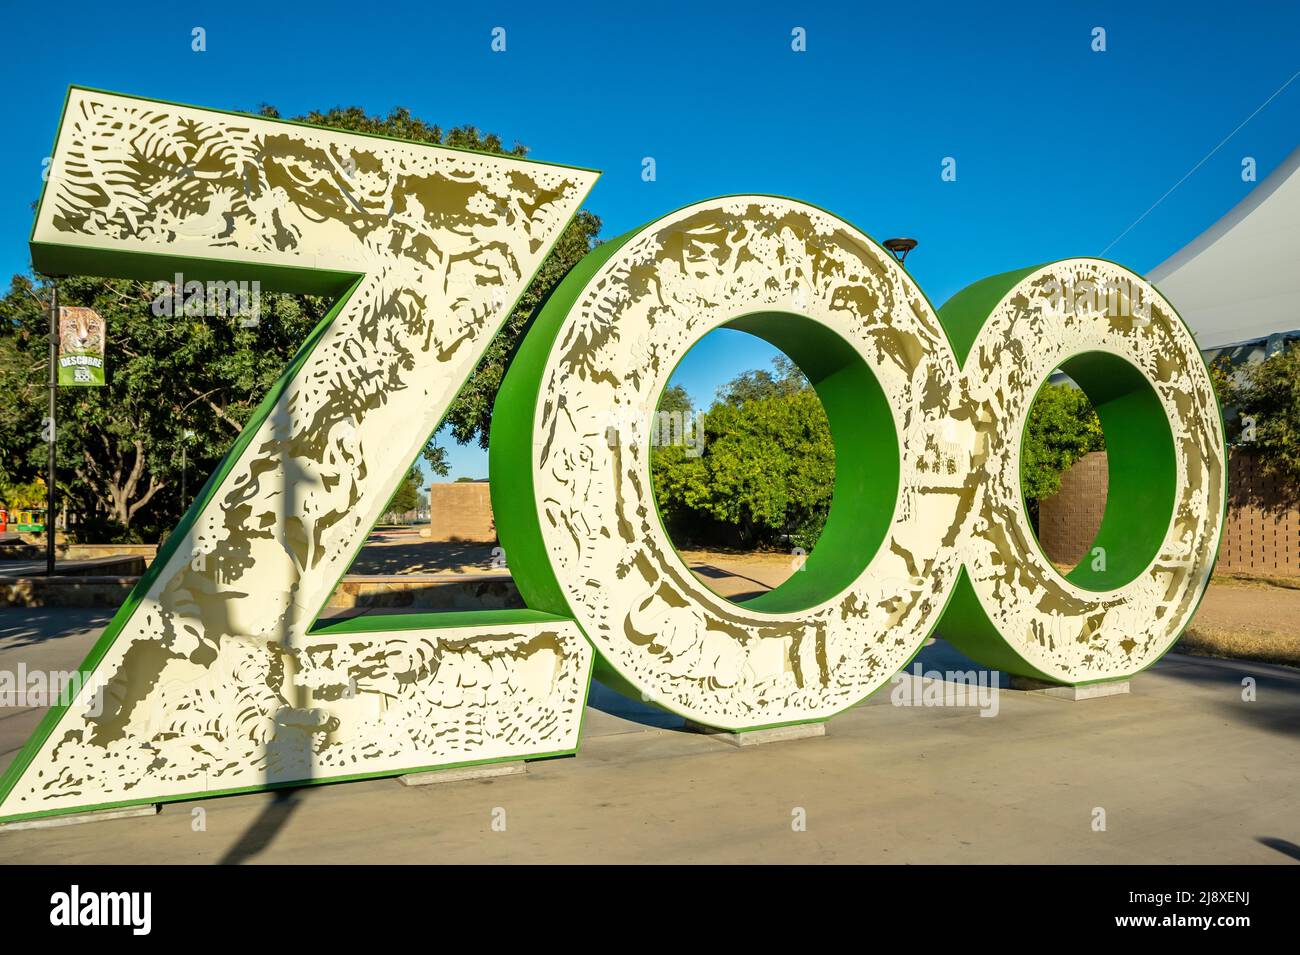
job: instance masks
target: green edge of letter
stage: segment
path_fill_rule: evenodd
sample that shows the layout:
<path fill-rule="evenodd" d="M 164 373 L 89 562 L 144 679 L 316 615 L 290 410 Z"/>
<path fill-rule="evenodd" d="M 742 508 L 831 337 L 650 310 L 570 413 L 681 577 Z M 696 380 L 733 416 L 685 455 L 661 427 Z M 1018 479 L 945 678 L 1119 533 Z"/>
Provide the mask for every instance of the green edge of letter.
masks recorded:
<path fill-rule="evenodd" d="M 316 620 L 395 487 L 597 178 L 596 172 L 72 88 L 32 236 L 33 263 L 45 273 L 260 282 L 267 288 L 337 296 L 92 650 L 82 670 L 94 676 L 70 702 L 53 707 L 0 781 L 0 820 L 577 752 L 590 675 L 698 723 L 736 732 L 829 718 L 881 688 L 936 630 L 980 663 L 1066 685 L 1125 678 L 1158 660 L 1190 620 L 1212 572 L 1223 520 L 1225 465 L 1222 420 L 1196 343 L 1171 306 L 1142 277 L 1102 259 L 1072 259 L 992 277 L 967 288 L 937 312 L 904 269 L 865 234 L 830 213 L 793 199 L 753 195 L 699 201 L 594 249 L 542 305 L 505 378 L 494 410 L 490 452 L 493 509 L 512 573 L 529 610 Z M 826 409 L 837 454 L 835 494 L 825 530 L 802 572 L 763 597 L 734 605 L 699 584 L 669 541 L 653 498 L 648 422 L 677 363 L 702 336 L 721 326 L 748 330 L 787 352 L 808 376 Z M 1034 395 L 1059 368 L 1092 398 L 1108 438 L 1111 487 L 1093 558 L 1063 577 L 1038 547 L 1019 489 L 1019 448 Z"/>

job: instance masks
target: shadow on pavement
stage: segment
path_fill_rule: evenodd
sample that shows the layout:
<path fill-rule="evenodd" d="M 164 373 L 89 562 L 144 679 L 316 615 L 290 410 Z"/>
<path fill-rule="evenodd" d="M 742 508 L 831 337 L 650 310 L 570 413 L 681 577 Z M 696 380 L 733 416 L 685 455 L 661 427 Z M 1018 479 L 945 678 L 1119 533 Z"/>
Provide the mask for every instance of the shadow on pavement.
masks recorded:
<path fill-rule="evenodd" d="M 32 607 L 10 607 L 0 609 L 0 650 L 10 650 L 37 645 L 52 640 L 81 634 L 87 631 L 105 628 L 113 616 L 113 610 L 93 608 Z"/>
<path fill-rule="evenodd" d="M 394 575 L 452 573 L 468 568 L 481 572 L 508 573 L 508 569 L 501 565 L 499 546 L 489 543 L 455 542 L 435 542 L 422 539 L 412 533 L 383 535 L 377 531 L 367 542 L 347 571 L 347 575 Z"/>
<path fill-rule="evenodd" d="M 257 818 L 220 860 L 221 865 L 238 865 L 266 849 L 301 803 L 298 793 L 290 788 L 274 792 L 267 804 Z"/>
<path fill-rule="evenodd" d="M 686 724 L 684 718 L 643 701 L 625 696 L 593 679 L 590 688 L 587 705 L 606 714 L 653 728 L 680 729 Z"/>
<path fill-rule="evenodd" d="M 1277 851 L 1295 860 L 1300 861 L 1300 846 L 1287 840 L 1273 837 L 1257 837 L 1259 843 Z"/>

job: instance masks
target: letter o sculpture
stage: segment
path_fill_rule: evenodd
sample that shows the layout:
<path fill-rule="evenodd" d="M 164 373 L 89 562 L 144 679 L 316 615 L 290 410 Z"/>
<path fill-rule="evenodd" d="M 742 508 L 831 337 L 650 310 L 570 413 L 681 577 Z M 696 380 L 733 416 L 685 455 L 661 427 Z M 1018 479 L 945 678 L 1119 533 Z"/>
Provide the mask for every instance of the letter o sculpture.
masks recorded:
<path fill-rule="evenodd" d="M 701 724 L 736 730 L 823 719 L 865 698 L 905 665 L 935 628 L 974 658 L 1017 674 L 1074 684 L 1126 677 L 1155 661 L 1181 633 L 1210 577 L 1224 504 L 1223 430 L 1208 375 L 1191 335 L 1156 290 L 1133 273 L 1103 260 L 1077 259 L 991 278 L 968 288 L 937 314 L 901 265 L 863 233 L 821 209 L 783 198 L 738 195 L 691 205 L 597 249 L 564 281 L 543 308 L 502 388 L 492 435 L 492 472 L 512 479 L 492 485 L 499 532 L 529 605 L 575 618 L 598 652 L 597 676 Z M 657 512 L 649 470 L 648 422 L 677 363 L 701 337 L 719 326 L 750 331 L 785 351 L 807 375 L 825 407 L 836 451 L 836 484 L 826 527 L 803 572 L 761 597 L 735 605 L 700 585 L 673 548 Z M 1092 559 L 1064 578 L 1038 549 L 1019 488 L 1020 451 L 1027 415 L 1040 386 L 1061 367 L 1088 392 L 1104 425 L 1111 457 L 1109 500 Z"/>

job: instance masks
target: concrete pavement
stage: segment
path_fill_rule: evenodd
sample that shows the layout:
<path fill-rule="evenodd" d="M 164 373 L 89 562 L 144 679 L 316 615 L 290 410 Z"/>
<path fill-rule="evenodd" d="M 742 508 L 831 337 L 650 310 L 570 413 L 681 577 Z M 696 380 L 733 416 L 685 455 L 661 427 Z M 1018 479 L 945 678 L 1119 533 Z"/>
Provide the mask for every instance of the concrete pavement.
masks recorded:
<path fill-rule="evenodd" d="M 102 863 L 175 862 L 323 863 L 328 862 L 819 862 L 1282 863 L 1300 860 L 1300 751 L 1300 670 L 1172 655 L 1134 680 L 1131 695 L 1074 703 L 1001 689 L 991 718 L 972 707 L 891 704 L 892 686 L 830 723 L 827 737 L 741 749 L 680 729 L 681 721 L 595 687 L 578 756 L 532 763 L 526 775 L 412 788 L 387 779 L 165 805 L 158 815 L 56 829 L 0 832 L 0 861 Z M 0 611 L 0 667 L 74 668 L 108 616 L 94 611 L 16 609 Z M 39 717 L 38 711 L 0 710 L 0 762 L 7 763 Z M 917 659 L 925 671 L 962 670 L 972 665 L 940 640 Z M 1254 679 L 1255 701 L 1243 701 L 1244 678 Z"/>

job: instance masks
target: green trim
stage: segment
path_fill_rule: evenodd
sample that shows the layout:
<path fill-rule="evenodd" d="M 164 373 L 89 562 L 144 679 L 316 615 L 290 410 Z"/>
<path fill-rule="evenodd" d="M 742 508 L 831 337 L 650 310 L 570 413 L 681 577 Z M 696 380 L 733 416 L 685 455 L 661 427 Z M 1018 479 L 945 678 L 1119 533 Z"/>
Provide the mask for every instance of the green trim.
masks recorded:
<path fill-rule="evenodd" d="M 525 283 L 520 286 L 520 291 L 508 309 L 502 311 L 502 316 L 489 341 L 493 340 L 500 334 L 522 298 L 537 279 L 549 256 L 550 250 L 542 257 L 533 273 Z M 365 543 L 364 537 L 357 545 L 347 563 L 341 570 L 330 591 L 331 595 L 337 591 L 342 579 L 358 557 Z M 502 611 L 490 610 L 488 611 L 472 611 L 473 614 L 477 614 L 479 623 L 493 627 L 501 619 L 499 615 L 503 612 L 507 613 L 511 611 Z M 556 234 L 556 243 L 560 239 L 576 219 L 590 193 L 590 186 L 582 197 L 574 212 Z M 405 471 L 395 474 L 391 485 L 384 490 L 385 501 L 390 498 L 405 475 Z M 463 392 L 465 388 L 477 370 L 479 362 L 477 360 L 464 377 L 456 391 L 456 396 Z M 312 623 L 308 628 L 308 635 L 314 633 L 319 625 L 320 614 L 324 611 L 327 604 L 327 600 L 317 611 Z M 445 422 L 455 398 L 453 397 L 438 424 L 429 434 L 434 435 L 439 431 Z M 532 604 L 520 588 L 521 595 L 524 599 L 526 607 L 533 610 L 545 610 L 545 607 Z M 452 614 L 443 613 L 431 615 L 444 620 Z M 528 336 L 527 327 L 520 337 L 526 340 Z M 572 614 L 556 614 L 571 618 Z M 417 462 L 421 452 L 417 452 L 416 459 Z M 520 582 L 516 579 L 515 583 L 517 588 Z M 450 626 L 453 624 L 445 623 L 442 626 Z M 495 423 L 495 405 L 493 419 Z M 531 441 L 531 432 L 527 439 Z M 485 354 L 488 346 L 484 346 Z M 378 519 L 382 520 L 382 513 Z M 491 462 L 488 466 L 491 470 Z M 378 520 L 374 526 L 378 526 Z M 479 361 L 483 360 L 481 355 Z M 371 632 L 382 632 L 378 630 Z M 509 622 L 507 617 L 505 622 Z M 495 509 L 495 501 L 493 503 Z"/>
<path fill-rule="evenodd" d="M 566 620 L 572 617 L 562 592 L 554 575 L 540 530 L 540 516 L 535 507 L 534 492 L 531 467 L 533 450 L 532 439 L 532 426 L 536 414 L 542 374 L 557 334 L 567 316 L 569 309 L 602 264 L 633 236 L 651 227 L 656 223 L 677 214 L 685 209 L 728 198 L 741 198 L 732 196 L 726 196 L 711 200 L 702 200 L 668 213 L 637 229 L 625 234 L 614 241 L 601 246 L 584 258 L 571 272 L 542 306 L 532 331 L 525 336 L 518 353 L 507 374 L 498 397 L 498 405 L 492 428 L 489 457 L 491 469 L 498 474 L 511 474 L 517 476 L 522 487 L 517 486 L 509 493 L 502 487 L 493 486 L 492 501 L 497 515 L 503 544 L 506 544 L 512 568 L 520 572 L 515 576 L 521 592 L 531 609 L 524 611 L 510 611 L 479 613 L 475 612 L 465 615 L 475 618 L 476 622 L 488 622 L 485 618 L 500 615 L 516 615 L 508 618 L 518 622 L 537 622 Z M 315 291 L 319 294 L 335 294 L 342 292 L 343 296 L 326 317 L 317 327 L 273 388 L 239 437 L 218 468 L 208 480 L 194 503 L 182 519 L 176 530 L 160 550 L 158 557 L 118 611 L 103 634 L 92 649 L 82 669 L 97 666 L 140 600 L 146 593 L 170 558 L 203 507 L 214 494 L 220 483 L 252 436 L 261 420 L 268 413 L 275 400 L 300 367 L 329 324 L 359 285 L 362 277 L 343 273 L 327 273 L 322 279 L 314 277 L 319 274 L 287 274 L 298 270 L 275 267 L 261 267 L 245 263 L 229 263 L 245 275 L 253 275 L 265 270 L 267 289 L 290 289 L 294 291 Z M 935 310 L 958 357 L 959 364 L 965 365 L 967 355 L 980 329 L 1007 289 L 1025 276 L 1043 267 L 1039 266 L 986 279 L 960 292 L 941 309 Z M 138 270 L 140 277 L 156 275 L 147 259 L 156 259 L 173 267 L 178 263 L 183 263 L 183 268 L 196 278 L 202 278 L 209 273 L 204 271 L 214 260 L 196 260 L 160 255 L 156 257 L 144 253 L 83 252 L 71 250 L 67 247 L 51 243 L 33 243 L 33 263 L 39 258 L 45 265 L 55 268 L 68 268 L 72 271 L 83 271 L 82 266 L 93 260 L 97 262 L 103 261 L 103 257 L 114 256 L 113 266 L 130 270 Z M 4 821 L 91 811 L 97 809 L 189 799 L 214 797 L 222 795 L 345 781 L 353 779 L 366 779 L 426 771 L 430 769 L 472 765 L 485 762 L 502 762 L 510 759 L 483 760 L 452 764 L 447 764 L 419 769 L 380 772 L 278 783 L 222 791 L 172 796 L 161 798 L 145 798 L 89 807 L 81 806 L 58 810 L 49 810 L 9 817 L 5 817 Z M 41 724 L 0 780 L 0 802 L 7 796 L 31 760 L 44 743 L 67 707 L 60 706 L 47 713 Z M 961 605 L 967 597 L 975 599 L 976 608 L 965 608 L 973 613 L 978 609 L 978 615 L 982 615 L 982 609 L 978 607 L 978 600 L 970 586 L 963 568 L 942 612 L 937 616 L 938 626 L 947 635 L 946 625 L 950 619 L 966 615 Z M 369 628 L 376 618 L 360 617 L 313 626 L 308 634 L 372 633 L 383 632 L 388 629 L 399 630 L 414 627 L 425 627 L 424 623 L 413 623 L 408 627 L 396 626 L 381 628 Z M 371 133 L 364 133 L 348 130 L 331 130 L 350 136 L 358 136 L 389 140 L 407 145 L 423 145 L 439 149 L 458 149 L 454 147 L 422 143 Z M 251 118 L 266 122 L 275 122 L 317 129 L 332 129 L 300 122 L 219 110 L 203 110 L 246 118 Z M 831 393 L 833 401 L 841 401 L 839 379 L 834 372 L 822 376 L 817 381 Z M 845 495 L 851 494 L 856 486 L 841 488 L 841 469 L 839 462 L 839 449 L 837 444 L 837 463 L 836 498 L 843 502 Z M 740 732 L 777 726 L 794 725 L 806 722 L 823 722 L 824 718 L 812 720 L 800 720 L 770 724 L 760 727 L 749 727 L 733 732 Z M 851 228 L 879 248 L 878 244 L 861 230 L 855 228 L 845 220 L 821 208 L 824 213 Z M 878 499 L 884 497 L 883 492 L 868 483 L 857 491 L 862 494 L 873 495 Z M 576 748 L 538 756 L 518 757 L 528 759 L 567 755 L 576 752 Z M 450 618 L 463 616 L 460 614 L 418 615 L 425 618 L 435 618 L 446 624 Z M 515 156 L 475 153 L 510 160 L 533 163 L 538 161 Z M 74 86 L 70 88 L 64 107 L 64 117 L 73 89 L 94 93 L 103 91 Z M 143 101 L 175 106 L 185 105 L 142 97 L 126 97 Z M 924 644 L 924 637 L 918 644 L 912 655 L 901 669 L 906 669 Z M 596 667 L 598 671 L 607 667 L 607 663 L 596 650 Z M 43 185 L 36 221 L 39 222 L 41 210 L 47 190 Z M 1224 498 L 1221 504 L 1221 516 L 1226 504 L 1227 482 L 1224 475 Z M 798 587 L 784 596 L 793 602 L 798 592 Z M 817 550 L 821 552 L 826 540 L 825 532 Z M 305 288 L 298 282 L 315 283 L 309 288 Z M 861 474 L 856 474 L 855 480 L 861 482 L 865 480 Z M 968 595 L 963 597 L 962 586 L 967 587 Z M 56 156 L 58 139 L 56 135 L 56 148 L 50 153 Z M 919 294 L 928 302 L 930 301 L 923 291 Z M 222 272 L 219 277 L 230 277 L 228 272 Z M 525 621 L 519 614 L 531 615 Z M 1206 575 L 1207 582 L 1214 561 Z M 34 223 L 32 235 L 34 240 L 36 227 Z M 995 294 L 1000 285 L 1003 292 Z M 774 591 L 767 597 L 773 597 L 778 591 Z M 471 152 L 477 151 L 459 149 L 458 151 Z M 849 433 L 853 434 L 853 428 L 849 425 Z M 814 209 L 820 208 L 804 202 Z M 1170 645 L 1178 639 L 1175 635 Z M 849 448 L 855 443 L 850 439 Z M 583 167 L 567 167 L 575 169 L 583 169 Z M 832 524 L 828 518 L 828 530 Z M 1203 587 L 1200 597 L 1205 596 Z M 933 633 L 936 627 L 932 627 L 929 632 Z M 817 392 L 822 396 L 822 387 Z M 502 320 L 510 314 L 508 310 Z M 806 588 L 811 585 L 806 584 L 800 585 Z M 1134 393 L 1131 388 L 1126 394 Z M 774 606 L 781 601 L 773 601 Z M 884 688 L 885 682 L 877 690 Z M 579 734 L 583 730 L 580 723 Z M 1223 538 L 1220 530 L 1220 543 Z M 61 119 L 60 134 L 63 127 Z M 766 198 L 785 198 L 770 196 Z M 1004 280 L 1011 278 L 1009 284 Z M 765 198 L 761 194 L 756 198 Z M 845 380 L 853 376 L 846 375 Z M 892 430 L 892 418 L 889 424 Z M 1217 562 L 1217 550 L 1214 558 Z M 851 705 L 860 705 L 861 701 Z M 836 513 L 833 505 L 832 514 Z M 1226 464 L 1226 447 L 1224 459 Z M 895 478 L 895 495 L 897 482 Z M 583 717 L 585 722 L 585 705 Z M 771 610 L 770 612 L 786 612 Z M 499 434 L 502 440 L 497 440 Z M 588 694 L 590 684 L 588 679 Z M 946 317 L 945 310 L 949 313 Z"/>
<path fill-rule="evenodd" d="M 1136 579 L 1156 558 L 1173 519 L 1177 486 L 1176 452 L 1172 432 L 1156 391 L 1140 370 L 1119 355 L 1092 350 L 1063 361 L 1060 368 L 1086 393 L 1098 416 L 1107 442 L 1108 490 L 1102 523 L 1088 550 L 1104 549 L 1106 570 L 1092 570 L 1092 561 L 1086 557 L 1066 577 L 1072 584 L 1091 591 L 1103 592 L 1119 589 Z M 1042 547 L 1034 535 L 1035 546 Z"/>
<path fill-rule="evenodd" d="M 529 609 L 504 609 L 488 611 L 464 611 L 367 615 L 331 620 L 318 624 L 309 631 L 307 637 L 333 637 L 356 634 L 391 633 L 414 630 L 431 630 L 488 625 L 506 628 L 523 625 L 544 624 L 562 625 L 572 623 L 572 619 Z M 376 621 L 382 621 L 384 626 L 375 627 Z"/>
<path fill-rule="evenodd" d="M 777 614 L 795 612 L 831 598 L 855 579 L 886 537 L 895 506 L 901 474 L 898 440 L 888 402 L 878 381 L 856 350 L 832 330 L 808 317 L 780 312 L 758 312 L 737 316 L 725 325 L 758 335 L 790 355 L 810 379 L 826 409 L 836 447 L 836 482 L 828 523 L 803 572 L 771 592 L 743 604 L 748 611 Z M 548 359 L 571 311 L 601 267 L 633 238 L 689 208 L 720 200 L 716 199 L 687 204 L 601 245 L 576 265 L 541 306 L 504 378 L 494 408 L 489 450 L 489 473 L 513 475 L 509 489 L 500 480 L 489 483 L 497 531 L 516 582 L 527 605 L 569 618 L 574 616 L 553 569 L 543 535 L 533 479 L 534 432 Z M 666 703 L 646 699 L 589 638 L 595 657 L 592 678 L 620 693 L 686 719 L 698 720 Z M 826 721 L 830 716 L 719 730 L 739 732 Z M 647 459 L 645 486 L 653 488 Z M 881 467 L 891 480 L 877 481 Z M 918 641 L 913 658 L 929 635 Z"/>
<path fill-rule="evenodd" d="M 943 329 L 956 357 L 958 367 L 964 371 L 971 348 L 985 324 L 1009 291 L 1027 276 L 1047 266 L 1039 265 L 998 274 L 978 281 L 955 293 L 937 312 Z"/>
<path fill-rule="evenodd" d="M 494 757 L 443 764 L 436 764 L 399 770 L 370 772 L 328 777 L 309 777 L 303 779 L 185 794 L 171 795 L 23 813 L 0 818 L 0 824 L 43 818 L 87 813 L 152 804 L 159 805 L 177 802 L 198 801 L 261 792 L 268 792 L 312 786 L 403 776 L 482 765 L 515 762 L 527 762 L 575 755 L 579 749 L 575 747 L 525 756 Z"/>
<path fill-rule="evenodd" d="M 173 101 L 72 84 L 68 87 L 50 152 L 51 166 L 49 174 L 43 181 L 29 238 L 31 244 L 36 247 L 36 233 L 51 179 L 55 174 L 54 163 L 73 92 L 99 94 L 161 105 L 191 109 L 228 116 L 314 130 L 319 130 L 413 146 L 447 150 L 472 155 L 517 161 L 547 167 L 557 167 L 602 175 L 602 171 L 576 165 L 556 163 L 503 153 L 496 153 L 405 139 L 384 134 L 343 129 L 330 126 L 230 110 L 216 109 Z M 65 267 L 66 271 L 44 271 L 48 275 L 98 275 L 77 266 L 83 252 L 97 257 L 98 251 L 64 245 L 67 253 L 52 253 L 52 268 Z M 320 282 L 312 273 L 318 272 L 325 276 L 338 275 L 324 270 L 301 269 L 304 285 L 272 285 L 269 278 L 263 281 L 269 291 L 289 291 L 310 294 L 337 294 L 336 290 L 317 291 L 312 286 Z M 229 273 L 208 274 L 207 264 L 221 260 L 176 258 L 196 279 L 229 278 Z M 241 262 L 236 264 L 249 270 L 247 278 L 257 278 L 256 272 L 263 270 L 285 271 L 285 267 L 264 266 Z M 139 274 L 120 273 L 114 276 L 124 278 L 158 278 L 151 271 L 144 270 Z M 144 255 L 148 253 L 114 252 L 119 256 Z M 39 243 L 43 247 L 54 247 L 54 243 Z M 59 254 L 66 255 L 66 259 L 57 258 Z"/>
<path fill-rule="evenodd" d="M 899 440 L 888 400 L 878 380 L 855 348 L 835 331 L 808 317 L 791 313 L 760 312 L 733 319 L 723 326 L 756 335 L 786 354 L 809 379 L 826 412 L 835 453 L 835 479 L 831 506 L 823 531 L 801 569 L 773 590 L 744 602 L 746 611 L 770 614 L 791 614 L 814 607 L 835 597 L 859 577 L 887 537 L 897 503 L 901 472 Z M 648 487 L 654 488 L 647 459 L 645 478 Z"/>
<path fill-rule="evenodd" d="M 554 572 L 542 533 L 533 480 L 534 428 L 547 360 L 569 313 L 593 276 L 628 240 L 642 231 L 644 226 L 598 246 L 575 265 L 540 306 L 504 377 L 494 404 L 489 440 L 489 474 L 510 476 L 509 486 L 502 480 L 489 481 L 489 492 L 498 536 L 505 551 L 508 567 L 527 606 L 569 618 L 575 618 Z"/>
<path fill-rule="evenodd" d="M 881 257 L 892 261 L 894 257 L 862 229 L 823 207 L 777 194 L 748 193 L 721 195 L 692 202 L 665 213 L 598 246 L 579 262 L 541 305 L 502 382 L 494 408 L 489 448 L 489 473 L 515 475 L 515 483 L 509 493 L 496 482 L 491 484 L 490 496 L 500 538 L 511 568 L 525 571 L 514 576 L 527 605 L 565 616 L 573 616 L 553 571 L 542 535 L 532 476 L 533 431 L 544 371 L 551 351 L 570 309 L 605 262 L 632 238 L 691 208 L 737 199 L 776 199 L 799 203 L 841 222 L 875 246 Z M 937 312 L 925 291 L 916 286 L 921 297 Z M 841 469 L 837 466 L 837 494 Z M 879 388 L 872 375 L 872 386 Z"/>
<path fill-rule="evenodd" d="M 258 281 L 262 291 L 296 293 L 335 297 L 345 293 L 360 277 L 360 273 L 291 266 L 252 263 L 235 259 L 176 256 L 159 253 L 101 249 L 67 244 L 33 241 L 30 246 L 34 268 L 47 275 L 63 276 L 72 275 L 100 276 L 148 281 L 172 281 L 179 271 L 187 281 L 229 281 L 236 272 L 240 281 Z M 168 272 L 161 272 L 159 262 L 167 262 Z"/>
<path fill-rule="evenodd" d="M 1110 488 L 1102 523 L 1092 546 L 1106 546 L 1107 571 L 1093 571 L 1087 559 L 1065 577 L 1075 586 L 1100 592 L 1117 589 L 1134 580 L 1154 559 L 1173 518 L 1176 489 L 1175 451 L 1170 427 L 1153 387 L 1134 365 L 1114 353 L 1099 350 L 1080 353 L 1063 362 L 1061 368 L 1087 393 L 1097 411 L 1107 439 Z M 963 566 L 947 607 L 936 630 L 963 653 L 985 666 L 1046 682 L 1059 682 L 1030 664 L 999 631 L 985 612 Z M 1051 262 L 987 277 L 956 293 L 939 309 L 938 316 L 964 370 L 976 337 L 1013 288 L 1028 276 L 1057 264 Z M 1224 468 L 1219 539 L 1189 623 L 1204 596 L 1222 545 L 1222 519 L 1227 507 L 1227 443 L 1222 445 Z M 1119 263 L 1096 257 L 1079 256 L 1057 261 L 1098 261 L 1142 278 Z M 1181 629 L 1142 670 L 1154 665 L 1182 637 Z M 1127 679 L 1132 675 L 1070 682 L 1075 687 Z M 1193 335 L 1172 303 L 1167 303 L 1175 318 Z M 1221 442 L 1226 434 L 1220 407 Z M 1208 379 L 1208 366 L 1198 351 Z M 1033 543 L 1042 550 L 1031 528 Z"/>
<path fill-rule="evenodd" d="M 80 666 L 79 671 L 88 674 L 96 669 L 140 604 L 175 554 L 204 509 L 215 496 L 216 490 L 255 436 L 259 428 L 333 321 L 346 305 L 362 280 L 358 277 L 349 290 L 330 310 L 309 335 L 289 365 L 272 386 L 216 469 L 209 477 L 173 531 L 160 546 L 154 559 L 123 602 Z M 37 753 L 42 748 L 70 705 L 61 702 L 49 709 L 36 729 L 0 778 L 0 805 L 6 799 Z M 6 821 L 11 817 L 0 817 L 0 821 Z"/>
<path fill-rule="evenodd" d="M 946 640 L 966 656 L 988 668 L 1047 682 L 1057 682 L 1054 678 L 1036 668 L 1017 652 L 986 613 L 963 565 L 950 595 L 947 607 L 938 620 L 937 631 Z"/>
<path fill-rule="evenodd" d="M 97 668 L 217 490 L 337 316 L 364 280 L 363 274 L 139 252 L 79 247 L 60 243 L 32 242 L 33 263 L 54 268 L 71 267 L 75 273 L 166 280 L 182 269 L 190 278 L 255 279 L 275 290 L 341 296 L 309 335 L 267 394 L 143 574 L 84 659 L 79 672 L 91 672 Z M 373 617 L 361 617 L 309 627 L 306 636 L 333 633 L 382 633 L 422 627 L 493 626 L 556 621 L 555 616 L 529 611 L 502 611 L 410 615 L 405 622 L 392 615 L 379 627 Z M 0 805 L 6 799 L 67 711 L 68 703 L 52 706 L 0 778 Z M 96 807 L 73 807 L 0 817 L 0 822 L 116 807 L 208 797 L 215 794 L 201 791 L 161 799 L 144 797 Z M 228 791 L 233 793 L 406 774 L 473 762 L 263 785 Z M 503 310 L 494 338 L 547 261 L 545 255 L 508 309 Z M 456 148 L 338 129 L 347 135 L 365 136 L 436 149 Z M 556 243 L 571 225 L 590 193 L 590 185 L 575 206 L 575 212 L 554 235 Z M 577 748 L 552 753 L 481 761 L 495 762 L 575 753 Z M 495 159 L 512 159 L 547 166 L 559 165 L 482 152 Z M 313 129 L 312 124 L 253 117 Z M 458 394 L 474 372 L 472 367 L 458 389 Z M 353 551 L 351 563 L 364 543 L 363 539 Z M 71 87 L 64 106 L 64 118 L 71 95 Z M 400 480 L 404 472 L 394 475 L 393 486 Z M 221 110 L 205 111 L 245 116 Z"/>

